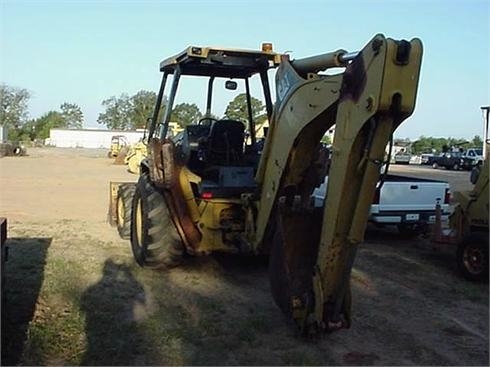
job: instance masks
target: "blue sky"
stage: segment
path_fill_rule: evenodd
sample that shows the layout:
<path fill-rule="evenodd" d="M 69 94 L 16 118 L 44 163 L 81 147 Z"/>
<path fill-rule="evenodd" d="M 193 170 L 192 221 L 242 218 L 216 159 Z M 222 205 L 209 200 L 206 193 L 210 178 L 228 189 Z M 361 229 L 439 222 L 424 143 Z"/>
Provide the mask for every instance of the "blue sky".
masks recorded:
<path fill-rule="evenodd" d="M 273 42 L 275 51 L 291 51 L 294 59 L 338 49 L 358 50 L 378 32 L 393 38 L 421 38 L 424 44 L 424 56 L 417 105 L 414 115 L 397 130 L 396 137 L 416 138 L 421 135 L 471 138 L 475 135 L 482 135 L 483 127 L 480 105 L 490 105 L 490 0 L 450 1 L 308 1 L 233 1 L 229 0 L 201 1 L 18 1 L 0 0 L 0 82 L 30 90 L 33 95 L 29 105 L 31 117 L 37 117 L 49 110 L 57 110 L 62 102 L 78 103 L 85 114 L 85 127 L 97 126 L 96 120 L 102 109 L 101 100 L 124 92 L 131 95 L 142 89 L 158 91 L 160 79 L 158 65 L 161 60 L 180 51 L 189 45 L 215 45 L 244 48 L 258 48 L 263 41 Z"/>

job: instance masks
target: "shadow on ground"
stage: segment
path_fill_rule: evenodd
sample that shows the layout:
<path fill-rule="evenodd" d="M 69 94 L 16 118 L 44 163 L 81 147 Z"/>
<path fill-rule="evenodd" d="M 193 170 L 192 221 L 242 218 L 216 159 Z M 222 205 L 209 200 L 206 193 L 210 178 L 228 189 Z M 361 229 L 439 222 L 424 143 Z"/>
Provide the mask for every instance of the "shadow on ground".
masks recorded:
<path fill-rule="evenodd" d="M 47 251 L 52 241 L 52 238 L 9 238 L 6 243 L 8 250 L 8 258 L 5 271 L 5 293 L 4 306 L 2 310 L 1 345 L 1 365 L 15 365 L 19 363 L 27 336 L 28 326 L 33 317 L 40 289 L 43 282 Z"/>
<path fill-rule="evenodd" d="M 95 284 L 89 287 L 81 296 L 80 309 L 85 316 L 86 349 L 81 361 L 81 365 L 113 365 L 144 364 L 148 360 L 156 360 L 152 357 L 153 351 L 153 344 L 146 339 L 146 333 L 141 330 L 141 322 L 145 317 L 147 302 L 144 288 L 134 277 L 129 267 L 124 264 L 117 263 L 111 259 L 107 259 L 104 264 L 102 278 Z"/>

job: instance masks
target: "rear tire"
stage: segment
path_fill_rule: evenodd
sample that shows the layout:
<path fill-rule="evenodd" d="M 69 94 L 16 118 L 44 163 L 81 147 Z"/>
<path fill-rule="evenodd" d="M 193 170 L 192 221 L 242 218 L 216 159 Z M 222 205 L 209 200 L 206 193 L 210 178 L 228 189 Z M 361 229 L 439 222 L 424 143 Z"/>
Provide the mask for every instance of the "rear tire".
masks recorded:
<path fill-rule="evenodd" d="M 457 251 L 457 265 L 463 276 L 467 279 L 473 281 L 479 281 L 488 280 L 489 268 L 489 255 L 488 232 L 476 233 L 477 232 L 467 235 L 459 245 Z"/>
<path fill-rule="evenodd" d="M 151 184 L 147 175 L 141 175 L 135 189 L 134 199 L 132 203 L 131 222 L 131 245 L 134 257 L 137 263 L 142 267 L 157 268 L 166 268 L 173 267 L 181 263 L 184 255 L 184 246 L 170 215 L 168 208 L 162 193 L 156 190 Z"/>
<path fill-rule="evenodd" d="M 460 165 L 456 163 L 452 166 L 452 169 L 456 171 L 460 169 Z"/>
<path fill-rule="evenodd" d="M 117 229 L 119 234 L 122 239 L 130 239 L 131 227 L 131 217 L 132 201 L 134 196 L 135 190 L 135 184 L 121 184 L 118 189 L 117 198 L 116 211 Z"/>
<path fill-rule="evenodd" d="M 434 162 L 432 165 L 433 170 L 434 169 L 437 169 L 439 167 L 438 163 Z"/>

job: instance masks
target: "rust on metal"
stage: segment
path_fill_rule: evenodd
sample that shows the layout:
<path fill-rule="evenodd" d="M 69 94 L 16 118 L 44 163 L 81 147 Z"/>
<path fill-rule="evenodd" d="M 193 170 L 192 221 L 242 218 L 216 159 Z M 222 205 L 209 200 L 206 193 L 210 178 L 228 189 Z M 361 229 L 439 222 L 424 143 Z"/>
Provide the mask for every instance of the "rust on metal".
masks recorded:
<path fill-rule="evenodd" d="M 189 253 L 195 253 L 201 240 L 202 236 L 192 220 L 182 189 L 180 184 L 175 184 L 178 180 L 182 166 L 176 163 L 175 152 L 173 141 L 166 139 L 163 144 L 155 145 L 160 149 L 154 157 L 159 157 L 155 165 L 158 172 L 157 174 L 159 179 L 174 223 L 184 243 L 186 248 Z"/>
<path fill-rule="evenodd" d="M 366 73 L 362 52 L 360 52 L 358 56 L 347 66 L 343 75 L 343 81 L 340 101 L 344 100 L 349 99 L 357 103 L 366 85 L 367 78 Z"/>
<path fill-rule="evenodd" d="M 150 161 L 149 174 L 152 181 L 157 187 L 162 188 L 164 187 L 164 173 L 161 153 L 163 144 L 161 140 L 157 138 L 150 138 L 148 145 L 148 149 L 151 153 L 149 156 L 153 158 Z"/>

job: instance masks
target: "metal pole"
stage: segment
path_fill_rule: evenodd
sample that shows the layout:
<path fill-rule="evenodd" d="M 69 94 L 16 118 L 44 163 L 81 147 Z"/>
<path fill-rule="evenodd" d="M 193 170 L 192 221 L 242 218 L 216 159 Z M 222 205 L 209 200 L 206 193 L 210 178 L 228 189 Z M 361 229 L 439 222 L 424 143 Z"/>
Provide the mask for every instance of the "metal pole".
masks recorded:
<path fill-rule="evenodd" d="M 254 147 L 256 142 L 255 137 L 255 121 L 253 121 L 252 101 L 251 100 L 249 81 L 247 77 L 245 80 L 246 91 L 247 109 L 249 121 L 249 129 L 252 147 L 253 145 Z"/>
<path fill-rule="evenodd" d="M 174 73 L 171 90 L 168 102 L 166 106 L 163 122 L 160 128 L 159 137 L 162 141 L 166 138 L 168 130 L 168 124 L 170 120 L 172 110 L 176 94 L 181 73 L 181 68 L 177 65 L 176 69 Z"/>
<path fill-rule="evenodd" d="M 164 91 L 168 74 L 167 72 L 164 72 L 160 88 L 153 113 L 151 124 L 149 127 L 148 136 L 148 140 L 153 137 L 158 119 L 164 94 Z"/>
<path fill-rule="evenodd" d="M 483 147 L 483 158 L 486 159 L 487 157 L 487 145 L 490 144 L 489 137 L 488 138 L 489 122 L 490 106 L 482 106 L 481 109 L 483 113 L 484 125 Z"/>
<path fill-rule="evenodd" d="M 215 77 L 213 76 L 211 76 L 208 82 L 208 92 L 207 96 L 206 113 L 205 117 L 210 117 L 211 115 L 212 96 L 213 86 L 214 81 Z"/>

